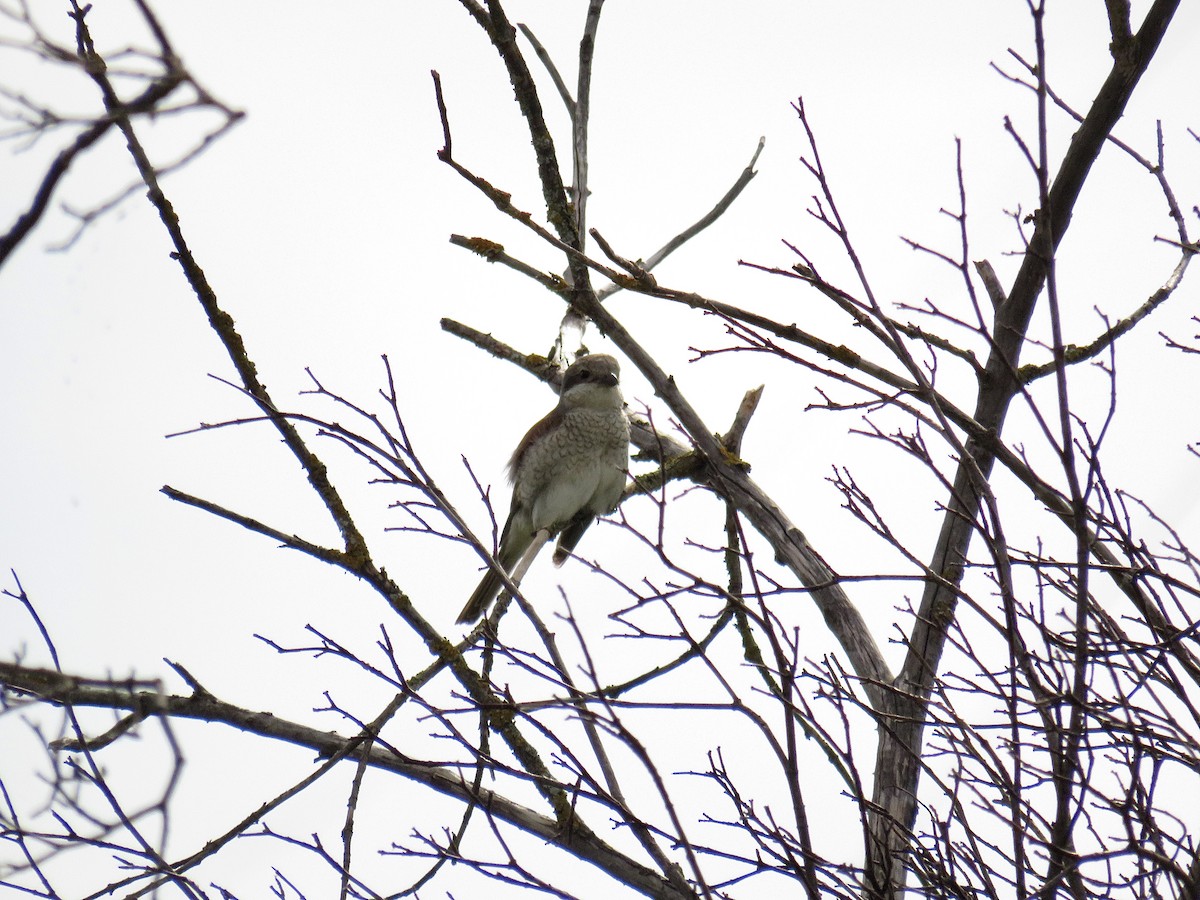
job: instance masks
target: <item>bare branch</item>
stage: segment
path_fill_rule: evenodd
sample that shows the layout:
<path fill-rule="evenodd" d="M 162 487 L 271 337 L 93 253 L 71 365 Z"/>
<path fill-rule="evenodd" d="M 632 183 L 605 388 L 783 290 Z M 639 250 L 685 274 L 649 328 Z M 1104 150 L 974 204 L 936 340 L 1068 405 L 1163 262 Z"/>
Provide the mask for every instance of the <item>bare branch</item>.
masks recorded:
<path fill-rule="evenodd" d="M 150 705 L 154 715 L 212 722 L 307 748 L 326 760 L 309 778 L 278 799 L 275 806 L 341 762 L 366 759 L 369 766 L 404 776 L 446 795 L 483 806 L 489 813 L 597 865 L 623 882 L 652 896 L 685 897 L 664 879 L 617 852 L 584 829 L 561 829 L 559 821 L 539 814 L 487 789 L 478 790 L 451 769 L 398 757 L 395 753 L 374 747 L 367 740 L 368 734 L 347 738 L 226 703 L 210 696 L 154 695 Z M 144 698 L 118 687 L 90 686 L 86 679 L 0 662 L 0 684 L 57 704 L 132 711 L 146 704 Z M 170 864 L 173 871 L 186 871 L 213 851 L 207 847 L 203 851 Z M 245 824 L 230 830 L 229 837 L 242 833 Z M 266 810 L 256 810 L 252 819 L 259 819 Z M 390 707 L 380 717 L 390 716 Z"/>
<path fill-rule="evenodd" d="M 517 27 L 530 43 L 539 59 L 549 74 L 573 122 L 575 116 L 575 101 L 548 52 L 536 37 L 528 26 L 522 23 L 517 23 Z"/>
<path fill-rule="evenodd" d="M 732 186 L 710 211 L 690 226 L 675 236 L 641 263 L 641 267 L 645 272 L 650 272 L 669 255 L 714 222 L 728 209 L 757 173 L 754 167 L 765 145 L 765 137 L 761 137 L 749 163 Z M 602 301 L 626 285 L 614 283 L 600 290 L 597 295 Z"/>

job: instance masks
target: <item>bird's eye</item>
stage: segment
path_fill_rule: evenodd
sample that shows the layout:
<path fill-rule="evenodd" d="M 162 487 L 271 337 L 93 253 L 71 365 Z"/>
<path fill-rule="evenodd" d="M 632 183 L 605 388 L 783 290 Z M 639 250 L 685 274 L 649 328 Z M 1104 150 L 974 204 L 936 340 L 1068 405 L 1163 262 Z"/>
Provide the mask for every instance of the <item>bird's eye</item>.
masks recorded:
<path fill-rule="evenodd" d="M 580 380 L 585 381 L 590 379 L 591 375 L 589 370 L 584 369 L 580 372 L 578 376 Z"/>

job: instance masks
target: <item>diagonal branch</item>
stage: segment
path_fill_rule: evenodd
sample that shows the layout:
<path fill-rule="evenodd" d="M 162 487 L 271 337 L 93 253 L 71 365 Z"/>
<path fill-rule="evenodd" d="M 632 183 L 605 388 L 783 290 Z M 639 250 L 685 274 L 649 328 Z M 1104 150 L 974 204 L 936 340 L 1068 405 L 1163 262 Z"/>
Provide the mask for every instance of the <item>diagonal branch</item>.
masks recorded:
<path fill-rule="evenodd" d="M 569 114 L 573 121 L 575 112 L 575 101 L 548 52 L 528 26 L 518 22 L 517 27 L 527 39 L 550 76 Z"/>
<path fill-rule="evenodd" d="M 489 813 L 594 865 L 613 878 L 647 896 L 669 900 L 691 898 L 658 874 L 623 855 L 585 828 L 564 828 L 559 820 L 535 812 L 491 790 L 477 789 L 456 770 L 405 758 L 390 749 L 383 749 L 367 741 L 368 734 L 348 738 L 219 700 L 207 692 L 198 691 L 189 696 L 130 691 L 119 686 L 95 686 L 96 682 L 55 671 L 36 669 L 0 662 L 0 684 L 46 703 L 140 712 L 169 719 L 188 719 L 228 725 L 241 731 L 309 749 L 320 758 L 339 758 L 354 762 L 365 759 L 368 765 L 378 770 L 395 773 L 446 795 L 483 807 Z"/>
<path fill-rule="evenodd" d="M 119 104 L 115 113 L 110 108 L 108 116 L 96 121 L 77 135 L 70 145 L 59 152 L 48 169 L 28 209 L 18 217 L 11 228 L 0 239 L 0 267 L 40 220 L 48 207 L 56 188 L 76 158 L 100 139 L 121 119 L 152 110 L 186 80 L 182 71 L 171 71 L 155 81 L 139 96 L 127 104 Z"/>
<path fill-rule="evenodd" d="M 725 213 L 750 182 L 758 174 L 754 167 L 765 146 L 765 136 L 760 138 L 752 158 L 733 184 L 708 213 L 669 240 L 660 248 L 639 264 L 645 272 L 650 272 L 670 254 L 712 224 Z M 597 292 L 598 297 L 602 300 L 622 289 L 622 284 L 614 283 L 603 288 Z"/>
<path fill-rule="evenodd" d="M 1131 330 L 1154 311 L 1171 296 L 1182 281 L 1186 270 L 1196 251 L 1185 247 L 1183 254 L 1166 282 L 1152 293 L 1136 310 L 1113 324 L 1091 342 L 1083 346 L 1071 345 L 1064 346 L 1064 365 L 1070 365 L 1092 359 L 1114 344 L 1117 339 Z M 1056 363 L 1052 360 L 1042 364 L 1021 366 L 1019 376 L 1023 385 L 1055 372 Z"/>
<path fill-rule="evenodd" d="M 305 470 L 310 482 L 341 532 L 347 554 L 357 557 L 365 555 L 365 540 L 353 522 L 349 512 L 330 480 L 324 465 L 307 447 L 293 425 L 280 414 L 262 382 L 231 316 L 219 306 L 217 296 L 186 242 L 178 215 L 161 188 L 156 167 L 150 160 L 116 91 L 106 72 L 106 62 L 96 53 L 85 19 L 87 11 L 74 4 L 80 54 L 91 77 L 101 91 L 106 109 L 125 137 L 128 150 L 148 191 L 148 198 L 157 211 L 174 247 L 173 255 L 180 264 L 186 278 L 228 354 L 246 390 L 275 426 L 289 449 Z"/>
<path fill-rule="evenodd" d="M 903 891 L 904 877 L 897 866 L 905 836 L 915 821 L 920 752 L 924 733 L 924 706 L 936 675 L 955 610 L 973 527 L 997 455 L 979 441 L 970 439 L 960 463 L 930 567 L 943 577 L 928 581 L 915 622 L 894 703 L 895 725 L 880 743 L 876 770 L 879 774 L 874 799 L 880 812 L 877 836 L 883 843 L 871 860 L 873 872 L 868 882 L 886 896 Z M 1056 250 L 1067 231 L 1077 201 L 1093 165 L 1153 57 L 1178 6 L 1178 0 L 1156 0 L 1126 54 L 1119 55 L 1068 148 L 1035 225 L 1034 234 L 1007 299 L 997 313 L 994 340 L 973 419 L 990 432 L 1000 435 L 1009 406 L 1021 387 L 1016 372 L 1026 333 Z"/>
<path fill-rule="evenodd" d="M 323 462 L 309 448 L 288 416 L 279 411 L 260 379 L 231 316 L 220 307 L 215 293 L 185 240 L 178 215 L 162 190 L 155 170 L 107 74 L 107 63 L 95 50 L 86 21 L 87 10 L 72 0 L 79 54 L 93 80 L 101 91 L 105 106 L 126 138 L 127 147 L 174 247 L 174 254 L 249 394 L 271 422 L 304 469 L 310 483 L 340 530 L 345 550 L 334 562 L 367 582 L 414 631 L 435 657 L 448 660 L 451 669 L 478 705 L 488 713 L 489 721 L 532 777 L 543 796 L 552 807 L 560 827 L 569 822 L 581 835 L 591 834 L 589 827 L 577 818 L 566 789 L 555 780 L 537 750 L 524 735 L 483 677 L 476 673 L 452 644 L 420 614 L 407 594 L 372 559 L 367 543 L 334 485 Z"/>
<path fill-rule="evenodd" d="M 1017 373 L 1021 349 L 1036 303 L 1046 279 L 1048 260 L 1065 234 L 1083 185 L 1108 135 L 1120 117 L 1141 76 L 1147 68 L 1178 5 L 1178 0 L 1157 0 L 1136 37 L 1135 68 L 1116 62 L 1070 145 L 1049 193 L 1049 210 L 1037 219 L 1034 235 L 1008 297 L 998 314 L 993 346 L 973 419 L 983 428 L 1000 434 L 1010 402 L 1020 389 Z M 961 462 L 954 492 L 957 497 L 975 499 L 964 506 L 956 502 L 948 509 L 934 556 L 933 570 L 949 574 L 951 582 L 958 585 L 979 497 L 973 486 L 975 466 L 985 479 L 990 473 L 996 455 L 975 440 L 967 442 L 971 460 Z M 918 688 L 918 695 L 928 688 L 937 666 L 954 600 L 938 583 L 931 583 L 922 602 L 910 651 L 901 677 Z"/>

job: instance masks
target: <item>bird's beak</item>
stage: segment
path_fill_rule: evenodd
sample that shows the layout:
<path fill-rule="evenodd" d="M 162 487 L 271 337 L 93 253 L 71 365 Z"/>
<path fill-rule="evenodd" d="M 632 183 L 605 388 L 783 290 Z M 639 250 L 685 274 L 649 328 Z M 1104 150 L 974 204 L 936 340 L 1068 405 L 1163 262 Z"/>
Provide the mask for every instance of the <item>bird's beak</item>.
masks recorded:
<path fill-rule="evenodd" d="M 618 384 L 618 376 L 614 373 L 606 373 L 600 379 L 602 384 L 611 387 L 616 387 Z"/>

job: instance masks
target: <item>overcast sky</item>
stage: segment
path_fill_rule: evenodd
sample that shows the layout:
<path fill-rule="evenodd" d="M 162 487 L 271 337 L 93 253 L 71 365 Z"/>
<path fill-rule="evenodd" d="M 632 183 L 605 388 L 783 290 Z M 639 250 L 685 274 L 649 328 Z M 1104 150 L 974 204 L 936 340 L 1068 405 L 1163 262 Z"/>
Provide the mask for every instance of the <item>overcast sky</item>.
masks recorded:
<path fill-rule="evenodd" d="M 326 5 L 173 0 L 157 9 L 186 66 L 209 91 L 247 118 L 165 185 L 190 244 L 278 402 L 300 408 L 308 366 L 330 387 L 365 402 L 383 382 L 382 353 L 399 373 L 406 424 L 425 461 L 483 535 L 489 524 L 459 457 L 508 502 L 501 469 L 518 438 L 554 401 L 548 390 L 440 330 L 440 317 L 454 317 L 530 353 L 548 350 L 563 312 L 557 297 L 448 243 L 450 233 L 489 237 L 543 270 L 562 271 L 562 259 L 517 227 L 435 157 L 442 141 L 429 70 L 441 72 L 458 160 L 538 215 L 542 210 L 529 139 L 498 57 L 460 6 L 450 0 Z M 139 190 L 63 252 L 51 251 L 74 227 L 61 210 L 50 213 L 0 276 L 0 585 L 14 569 L 45 620 L 69 672 L 164 677 L 172 690 L 184 689 L 161 659 L 179 660 L 220 697 L 310 721 L 331 673 L 307 659 L 279 658 L 252 635 L 299 643 L 306 622 L 369 642 L 387 611 L 351 579 L 161 495 L 166 483 L 321 542 L 335 537 L 295 463 L 265 426 L 170 438 L 166 435 L 253 412 L 236 391 L 217 381 L 233 372 L 179 271 L 154 213 Z M 814 187 L 799 162 L 804 136 L 790 104 L 803 95 L 843 214 L 886 303 L 958 297 L 959 285 L 950 269 L 906 247 L 901 234 L 954 253 L 957 231 L 939 208 L 957 208 L 954 138 L 962 142 L 974 258 L 991 260 L 1006 285 L 1016 271 L 1019 242 L 1009 212 L 1036 206 L 1036 184 L 1003 126 L 1005 115 L 1032 140 L 1033 98 L 988 65 L 1019 71 L 1007 48 L 1033 58 L 1025 3 L 1003 2 L 843 3 L 609 2 L 600 25 L 593 83 L 590 222 L 626 257 L 645 256 L 712 206 L 766 139 L 756 178 L 727 215 L 658 269 L 659 283 L 755 308 L 820 333 L 841 334 L 840 318 L 794 282 L 738 267 L 738 259 L 786 267 L 795 261 L 780 239 L 799 245 L 834 283 L 855 287 L 831 237 L 804 211 Z M 727 428 L 744 389 L 766 383 L 763 405 L 744 446 L 757 477 L 840 572 L 895 564 L 838 510 L 841 499 L 825 480 L 833 467 L 860 459 L 849 418 L 802 410 L 820 396 L 779 364 L 733 354 L 690 365 L 691 347 L 723 346 L 720 325 L 642 297 L 619 295 L 610 306 L 678 379 L 714 431 Z M 1068 342 L 1086 342 L 1104 327 L 1093 307 L 1113 318 L 1127 314 L 1168 277 L 1176 254 L 1150 238 L 1173 233 L 1152 179 L 1116 152 L 1105 153 L 1081 203 L 1061 263 Z M 1168 333 L 1187 340 L 1199 293 L 1191 283 L 1123 348 L 1117 367 L 1143 400 L 1120 407 L 1109 474 L 1196 536 L 1195 388 L 1184 358 L 1159 355 L 1154 370 L 1137 364 Z M 383 562 L 431 620 L 447 629 L 477 577 L 478 560 L 465 546 L 379 531 L 400 521 L 386 491 L 365 486 L 366 472 L 330 445 L 323 448 Z M 1186 3 L 1116 133 L 1153 155 L 1155 119 L 1163 120 L 1169 173 L 1185 208 L 1200 199 L 1195 82 L 1200 10 Z M 1054 90 L 1084 110 L 1109 68 L 1107 25 L 1101 4 L 1051 3 L 1048 70 Z M 4 83 L 53 106 L 93 115 L 99 101 L 85 77 L 3 50 Z M 136 179 L 115 133 L 71 171 L 57 199 L 79 210 L 104 201 Z M 529 24 L 572 80 L 584 2 L 509 2 L 509 17 Z M 0 158 L 0 228 L 24 208 L 60 134 Z M 858 474 L 911 514 L 917 547 L 928 547 L 938 520 L 930 487 L 868 469 Z M 168 162 L 204 134 L 213 117 L 189 114 L 139 127 L 158 163 Z M 98 3 L 88 19 L 101 50 L 151 43 L 124 2 Z M 0 653 L 49 663 L 34 626 L 15 603 L 0 603 Z M 271 770 L 269 759 L 221 772 L 196 753 L 184 792 L 201 796 L 209 777 L 252 787 Z M 581 573 L 543 567 L 530 584 L 550 603 Z M 886 639 L 897 596 L 863 588 L 872 622 Z M 32 0 L 41 22 L 71 44 L 63 3 Z M 563 159 L 566 116 L 539 68 L 544 100 Z M 626 399 L 663 413 L 643 382 L 626 366 Z M 1073 129 L 1057 114 L 1050 130 L 1056 159 Z M 812 613 L 814 658 L 834 647 Z M 1156 465 L 1142 466 L 1140 445 L 1156 442 Z M 591 533 L 589 552 L 599 554 L 607 538 Z"/>

